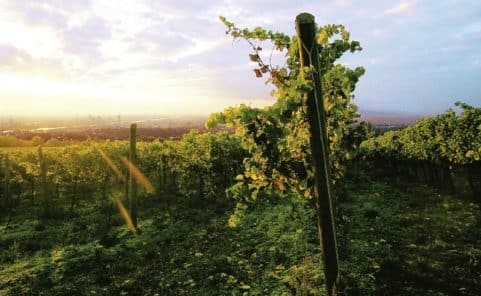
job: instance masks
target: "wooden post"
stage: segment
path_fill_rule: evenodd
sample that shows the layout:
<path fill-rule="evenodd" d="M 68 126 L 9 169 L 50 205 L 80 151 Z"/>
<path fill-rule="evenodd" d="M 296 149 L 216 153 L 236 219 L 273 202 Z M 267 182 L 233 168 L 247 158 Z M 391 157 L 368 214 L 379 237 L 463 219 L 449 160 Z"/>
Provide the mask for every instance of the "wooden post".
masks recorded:
<path fill-rule="evenodd" d="M 326 121 L 321 88 L 321 81 L 318 49 L 315 41 L 316 31 L 316 27 L 313 15 L 306 13 L 301 13 L 296 18 L 296 29 L 298 37 L 301 68 L 300 74 L 304 76 L 303 68 L 313 66 L 312 81 L 315 88 L 306 94 L 307 114 L 310 130 L 310 143 L 312 155 L 312 165 L 314 169 L 314 197 L 316 201 L 318 230 L 323 254 L 324 271 L 326 280 L 327 295 L 337 295 L 337 290 L 340 279 L 335 226 L 333 216 L 333 211 L 330 184 L 330 176 Z"/>
<path fill-rule="evenodd" d="M 129 171 L 129 204 L 130 214 L 134 227 L 137 228 L 137 183 L 135 178 L 132 173 L 134 173 L 132 168 L 133 166 L 137 167 L 136 144 L 136 133 L 137 125 L 134 123 L 130 125 L 130 141 L 129 160 L 131 164 Z"/>
<path fill-rule="evenodd" d="M 454 196 L 456 193 L 456 189 L 453 181 L 452 170 L 450 165 L 448 164 L 444 164 L 444 170 L 445 178 L 447 182 L 449 193 L 453 194 Z"/>
<path fill-rule="evenodd" d="M 467 168 L 468 182 L 472 192 L 473 198 L 475 200 L 479 201 L 480 199 L 480 197 L 475 185 L 474 176 L 474 168 L 472 167 L 472 163 L 471 165 L 468 165 Z"/>

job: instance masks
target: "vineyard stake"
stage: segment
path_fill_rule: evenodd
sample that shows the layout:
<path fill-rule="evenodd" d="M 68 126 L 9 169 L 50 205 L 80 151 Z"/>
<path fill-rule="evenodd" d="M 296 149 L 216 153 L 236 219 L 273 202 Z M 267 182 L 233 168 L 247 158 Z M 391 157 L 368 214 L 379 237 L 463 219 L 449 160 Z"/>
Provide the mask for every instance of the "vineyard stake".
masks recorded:
<path fill-rule="evenodd" d="M 129 171 L 129 202 L 130 214 L 134 227 L 137 228 L 137 183 L 135 178 L 133 175 L 133 166 L 137 167 L 136 144 L 136 132 L 137 126 L 134 122 L 130 127 L 130 135 L 129 139 L 130 141 L 129 160 L 132 166 L 130 166 Z"/>
<path fill-rule="evenodd" d="M 321 86 L 319 61 L 317 45 L 315 41 L 316 31 L 314 16 L 307 13 L 301 13 L 296 18 L 296 29 L 298 37 L 300 60 L 301 65 L 300 74 L 304 80 L 304 67 L 313 67 L 312 77 L 314 88 L 306 94 L 307 114 L 310 131 L 310 141 L 312 156 L 312 165 L 314 169 L 314 197 L 316 201 L 316 209 L 318 229 L 323 255 L 324 271 L 326 279 L 327 295 L 337 295 L 337 291 L 340 279 L 336 234 L 334 222 L 330 185 L 330 176 L 326 121 Z"/>

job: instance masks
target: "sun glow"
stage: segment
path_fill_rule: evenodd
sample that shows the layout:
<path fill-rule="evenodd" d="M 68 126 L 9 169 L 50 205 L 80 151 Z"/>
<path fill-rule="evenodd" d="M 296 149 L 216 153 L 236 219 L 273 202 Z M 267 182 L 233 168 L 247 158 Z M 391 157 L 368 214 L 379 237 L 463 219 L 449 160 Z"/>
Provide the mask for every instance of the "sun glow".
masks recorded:
<path fill-rule="evenodd" d="M 140 76 L 132 80 L 137 83 L 132 86 L 122 86 L 120 81 L 111 85 L 100 85 L 93 82 L 77 83 L 58 80 L 52 80 L 39 76 L 10 76 L 0 73 L 0 95 L 2 102 L 0 111 L 12 114 L 29 114 L 33 111 L 37 114 L 47 114 L 51 115 L 59 112 L 63 114 L 94 113 L 100 110 L 104 113 L 124 113 L 126 108 L 135 113 L 165 113 L 176 112 L 175 106 L 182 104 L 188 105 L 189 100 L 184 98 L 203 99 L 207 105 L 212 106 L 213 100 L 207 96 L 196 94 L 191 89 L 179 89 L 174 85 L 165 84 L 162 88 L 161 97 L 154 87 L 154 81 L 149 81 L 146 76 L 144 82 Z M 209 113 L 208 109 L 198 108 L 199 112 L 205 111 Z"/>
<path fill-rule="evenodd" d="M 191 27 L 189 19 L 176 9 L 152 9 L 156 4 L 133 1 L 112 4 L 112 1 L 96 0 L 89 4 L 78 2 L 67 5 L 38 2 L 13 2 L 0 0 L 0 115 L 48 115 L 105 114 L 154 114 L 205 115 L 242 102 L 264 105 L 271 89 L 250 75 L 250 66 L 244 60 L 238 64 L 228 65 L 233 56 L 216 53 L 223 48 L 227 54 L 233 51 L 230 38 L 223 38 L 223 28 L 216 17 L 199 16 L 202 28 Z M 254 82 L 255 87 L 246 88 L 241 86 L 249 82 Z M 172 26 L 173 22 L 184 27 Z"/>
<path fill-rule="evenodd" d="M 10 18 L 2 18 L 0 21 L 0 44 L 10 44 L 15 48 L 27 54 L 33 58 L 52 58 L 57 56 L 61 53 L 62 45 L 63 47 L 62 41 L 55 33 L 52 29 L 44 27 L 34 27 L 16 22 Z"/>

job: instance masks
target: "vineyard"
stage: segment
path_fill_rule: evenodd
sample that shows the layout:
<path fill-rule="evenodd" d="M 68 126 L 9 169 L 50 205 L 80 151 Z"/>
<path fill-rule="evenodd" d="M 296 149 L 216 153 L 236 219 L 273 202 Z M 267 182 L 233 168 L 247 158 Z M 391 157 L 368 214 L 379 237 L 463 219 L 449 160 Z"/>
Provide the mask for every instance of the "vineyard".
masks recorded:
<path fill-rule="evenodd" d="M 362 50 L 360 43 L 351 39 L 348 30 L 340 24 L 317 27 L 311 14 L 300 14 L 296 21 L 297 36 L 290 36 L 260 28 L 244 29 L 221 17 L 228 36 L 247 43 L 252 49 L 248 59 L 257 66 L 253 73 L 274 87 L 274 104 L 263 108 L 239 105 L 211 115 L 206 123 L 207 131 L 190 130 L 179 139 L 142 141 L 135 123 L 131 124 L 129 141 L 89 140 L 73 143 L 2 138 L 0 150 L 0 295 L 477 295 L 481 289 L 481 109 L 462 103 L 444 113 L 423 119 L 405 128 L 378 133 L 368 124 L 356 122 L 359 115 L 352 94 L 365 69 L 361 67 L 352 69 L 338 62 L 342 55 Z M 286 55 L 284 66 L 272 65 L 262 54 L 268 44 Z"/>
<path fill-rule="evenodd" d="M 2 208 L 15 208 L 24 203 L 43 204 L 44 208 L 37 217 L 49 216 L 49 212 L 69 208 L 70 214 L 74 214 L 76 204 L 89 196 L 93 203 L 97 200 L 103 205 L 108 204 L 111 199 L 119 194 L 126 200 L 129 192 L 129 143 L 125 141 L 103 142 L 85 141 L 80 144 L 61 147 L 51 147 L 47 149 L 31 147 L 14 148 L 1 152 L 4 181 Z M 209 133 L 200 134 L 193 130 L 180 140 L 140 142 L 136 150 L 138 156 L 136 160 L 138 169 L 137 181 L 142 187 L 142 195 L 159 195 L 164 191 L 170 190 L 188 198 L 197 197 L 214 200 L 225 195 L 225 189 L 232 183 L 234 178 L 240 171 L 244 152 L 241 147 L 239 140 L 226 133 L 213 134 Z M 148 180 L 155 180 L 156 191 Z"/>
<path fill-rule="evenodd" d="M 416 177 L 449 189 L 453 193 L 457 193 L 453 179 L 456 172 L 462 171 L 467 175 L 467 179 L 474 198 L 479 200 L 481 193 L 474 177 L 479 176 L 481 169 L 481 109 L 459 102 L 455 105 L 461 109 L 459 114 L 451 109 L 442 114 L 419 121 L 415 124 L 401 130 L 389 131 L 380 136 L 368 139 L 360 144 L 360 153 L 364 158 L 383 162 L 392 170 L 398 173 L 410 174 Z"/>

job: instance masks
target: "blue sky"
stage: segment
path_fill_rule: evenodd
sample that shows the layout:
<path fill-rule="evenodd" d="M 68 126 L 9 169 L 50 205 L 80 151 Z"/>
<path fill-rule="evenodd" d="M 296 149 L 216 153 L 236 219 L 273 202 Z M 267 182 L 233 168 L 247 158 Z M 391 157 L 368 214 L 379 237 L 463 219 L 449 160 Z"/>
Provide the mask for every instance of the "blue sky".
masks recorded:
<path fill-rule="evenodd" d="M 39 0 L 35 1 L 13 1 L 0 0 L 0 114 L 125 114 L 129 113 L 176 114 L 206 114 L 221 110 L 226 106 L 248 103 L 257 106 L 271 104 L 270 87 L 254 77 L 248 58 L 249 48 L 245 42 L 233 42 L 227 35 L 217 16 L 223 15 L 240 26 L 253 27 L 260 25 L 266 28 L 294 34 L 294 19 L 298 13 L 306 11 L 315 15 L 319 24 L 343 23 L 351 33 L 352 38 L 361 42 L 364 51 L 343 58 L 340 62 L 352 67 L 364 66 L 366 71 L 355 92 L 356 102 L 362 110 L 425 114 L 440 112 L 452 106 L 458 99 L 479 107 L 481 102 L 481 1 L 422 1 L 418 0 L 370 1 L 339 0 L 331 1 L 253 1 L 179 1 L 166 0 L 124 1 L 99 0 L 83 1 Z"/>

